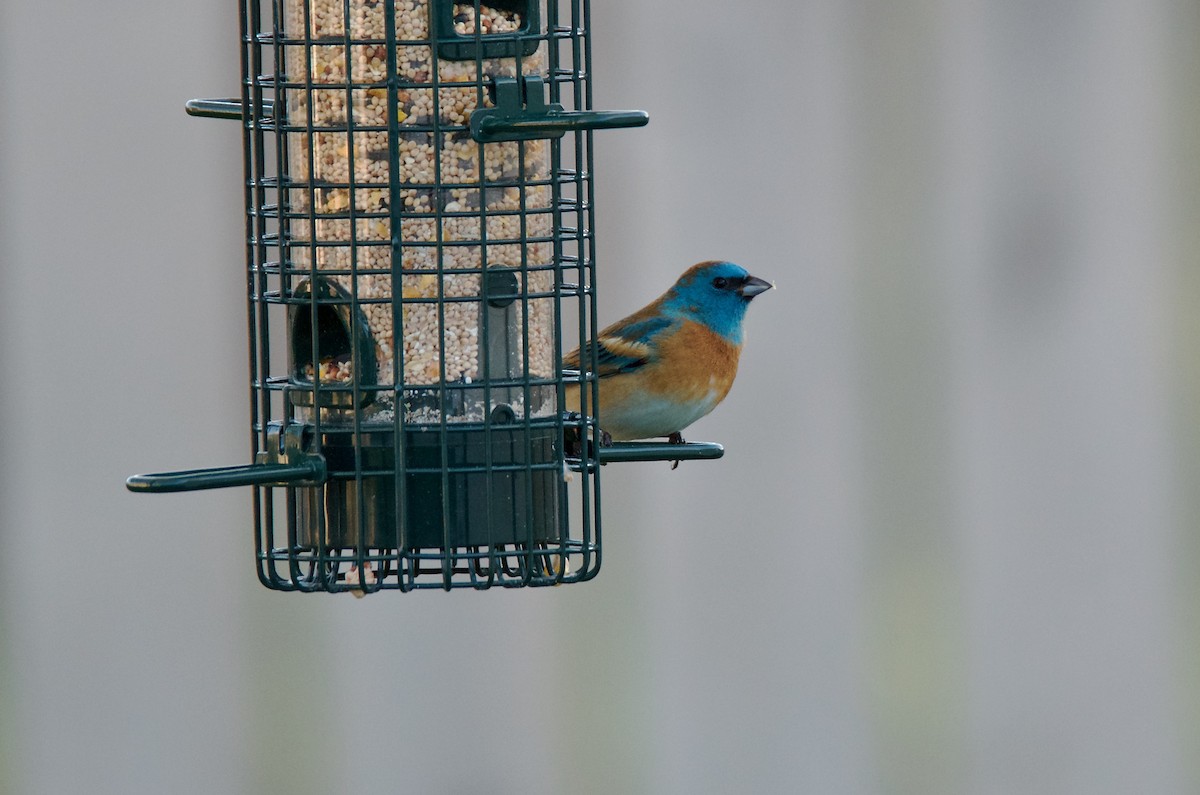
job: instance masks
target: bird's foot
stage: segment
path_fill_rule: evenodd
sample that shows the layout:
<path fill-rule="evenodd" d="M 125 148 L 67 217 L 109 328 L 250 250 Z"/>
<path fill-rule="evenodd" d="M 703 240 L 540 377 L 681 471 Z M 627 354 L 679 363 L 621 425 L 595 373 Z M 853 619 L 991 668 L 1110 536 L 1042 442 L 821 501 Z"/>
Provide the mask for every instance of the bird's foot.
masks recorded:
<path fill-rule="evenodd" d="M 567 458 L 584 458 L 590 448 L 585 439 L 581 438 L 580 428 L 569 426 L 564 429 L 564 453 Z M 600 447 L 610 447 L 614 444 L 610 433 L 598 428 L 598 442 Z"/>
<path fill-rule="evenodd" d="M 681 432 L 674 432 L 667 437 L 668 443 L 671 444 L 686 444 L 686 440 L 682 437 Z M 674 460 L 672 463 L 671 470 L 674 471 L 680 465 L 680 460 Z"/>

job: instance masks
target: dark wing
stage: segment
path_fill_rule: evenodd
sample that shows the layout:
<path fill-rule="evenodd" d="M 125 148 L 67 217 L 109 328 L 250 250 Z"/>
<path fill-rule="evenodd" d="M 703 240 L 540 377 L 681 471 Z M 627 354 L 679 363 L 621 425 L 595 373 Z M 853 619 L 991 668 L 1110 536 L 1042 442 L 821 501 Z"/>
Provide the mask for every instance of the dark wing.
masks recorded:
<path fill-rule="evenodd" d="M 596 340 L 597 350 L 596 362 L 589 368 L 602 377 L 634 371 L 652 361 L 654 357 L 654 338 L 674 323 L 671 319 L 656 315 L 646 317 L 639 313 L 605 329 Z M 581 369 L 580 350 L 574 350 L 564 358 L 563 365 L 565 369 Z M 583 350 L 589 351 L 590 345 Z"/>

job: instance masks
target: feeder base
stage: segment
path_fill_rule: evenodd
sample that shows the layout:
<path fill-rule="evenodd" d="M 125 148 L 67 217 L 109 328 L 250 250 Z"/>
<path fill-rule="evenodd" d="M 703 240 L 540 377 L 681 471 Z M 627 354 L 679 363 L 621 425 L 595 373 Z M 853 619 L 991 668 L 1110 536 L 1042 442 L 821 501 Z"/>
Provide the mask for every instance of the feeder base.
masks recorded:
<path fill-rule="evenodd" d="M 334 550 L 359 547 L 409 550 L 559 542 L 559 504 L 563 491 L 562 472 L 555 450 L 556 428 L 534 428 L 445 430 L 435 427 L 404 430 L 402 444 L 396 448 L 394 431 L 363 432 L 356 450 L 352 431 L 322 432 L 320 448 L 326 459 L 329 477 L 323 486 L 295 489 L 296 541 L 300 547 Z M 403 453 L 402 471 L 397 472 L 397 449 Z"/>

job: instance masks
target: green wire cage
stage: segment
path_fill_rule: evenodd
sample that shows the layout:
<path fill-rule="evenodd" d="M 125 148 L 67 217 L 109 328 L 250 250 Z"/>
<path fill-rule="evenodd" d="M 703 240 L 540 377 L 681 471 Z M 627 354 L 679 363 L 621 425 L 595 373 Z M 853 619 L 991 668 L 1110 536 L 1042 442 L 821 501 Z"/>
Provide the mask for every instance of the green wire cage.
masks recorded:
<path fill-rule="evenodd" d="M 160 492 L 252 486 L 259 579 L 273 590 L 327 591 L 549 585 L 591 579 L 600 567 L 600 464 L 614 461 L 719 457 L 718 444 L 601 443 L 593 374 L 562 369 L 563 353 L 596 337 L 592 130 L 645 125 L 645 112 L 592 110 L 588 0 L 243 0 L 240 4 L 243 82 L 241 99 L 189 101 L 191 114 L 241 120 L 244 139 L 253 464 L 135 476 L 126 483 L 133 491 Z M 581 390 L 583 414 L 565 411 L 565 389 Z"/>

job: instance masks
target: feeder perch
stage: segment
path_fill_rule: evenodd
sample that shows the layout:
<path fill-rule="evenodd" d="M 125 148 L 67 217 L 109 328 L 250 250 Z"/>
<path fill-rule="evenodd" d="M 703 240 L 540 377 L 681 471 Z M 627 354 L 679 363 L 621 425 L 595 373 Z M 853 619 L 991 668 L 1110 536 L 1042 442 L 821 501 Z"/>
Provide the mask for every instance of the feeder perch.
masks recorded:
<path fill-rule="evenodd" d="M 561 369 L 564 350 L 584 344 L 597 333 L 592 178 L 592 130 L 645 125 L 642 111 L 599 111 L 592 109 L 588 2 L 548 0 L 243 0 L 241 10 L 242 93 L 239 99 L 197 99 L 186 104 L 191 115 L 241 120 L 244 146 L 252 441 L 253 464 L 133 476 L 126 483 L 132 491 L 162 492 L 252 486 L 259 579 L 274 590 L 327 591 L 549 585 L 590 580 L 600 569 L 600 465 L 606 462 L 719 458 L 719 444 L 631 443 L 601 447 L 594 375 Z M 583 414 L 566 413 L 562 394 L 570 382 L 584 394 Z"/>

